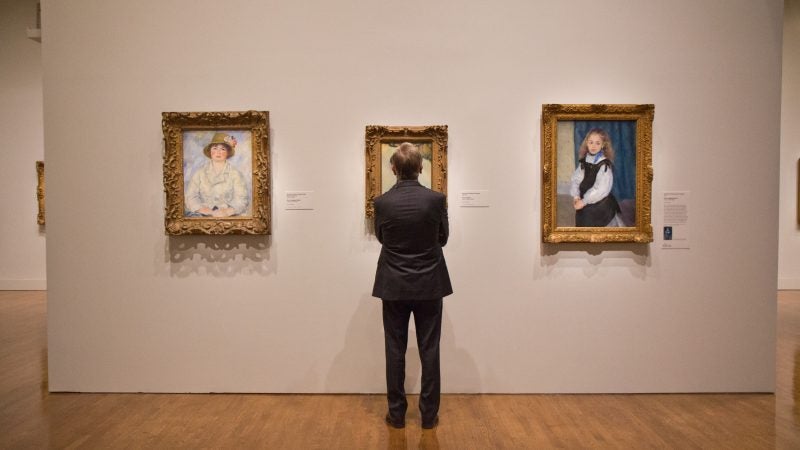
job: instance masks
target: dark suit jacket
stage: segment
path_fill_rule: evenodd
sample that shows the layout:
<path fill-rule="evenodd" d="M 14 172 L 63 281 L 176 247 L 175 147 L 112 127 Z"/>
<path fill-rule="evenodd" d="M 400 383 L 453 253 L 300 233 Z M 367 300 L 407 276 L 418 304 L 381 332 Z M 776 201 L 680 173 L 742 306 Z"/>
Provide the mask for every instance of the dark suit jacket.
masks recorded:
<path fill-rule="evenodd" d="M 372 295 L 385 300 L 429 300 L 442 298 L 453 292 L 442 249 L 448 240 L 449 230 L 445 196 L 422 186 L 417 180 L 401 180 L 386 193 L 374 199 L 376 237 L 382 244 Z"/>

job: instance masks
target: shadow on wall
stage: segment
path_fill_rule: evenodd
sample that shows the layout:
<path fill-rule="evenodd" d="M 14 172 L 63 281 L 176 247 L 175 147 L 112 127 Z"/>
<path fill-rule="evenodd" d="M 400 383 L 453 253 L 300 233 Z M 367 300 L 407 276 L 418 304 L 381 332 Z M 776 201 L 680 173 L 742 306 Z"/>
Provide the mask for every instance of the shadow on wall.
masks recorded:
<path fill-rule="evenodd" d="M 554 244 L 542 243 L 539 267 L 534 267 L 534 279 L 549 278 L 561 275 L 562 270 L 578 268 L 582 270 L 585 276 L 590 277 L 598 274 L 601 269 L 613 267 L 624 267 L 628 268 L 632 276 L 642 280 L 646 279 L 648 271 L 652 264 L 649 244 L 623 243 L 568 243 Z"/>
<path fill-rule="evenodd" d="M 448 299 L 445 298 L 442 329 L 441 354 L 442 393 L 482 393 L 482 379 L 474 359 L 466 349 L 458 347 L 456 341 L 456 332 L 447 310 Z"/>
<path fill-rule="evenodd" d="M 385 393 L 385 356 L 381 301 L 368 294 L 362 297 L 357 308 L 348 325 L 345 338 L 344 347 L 335 357 L 328 375 L 325 391 L 335 393 Z M 447 299 L 445 299 L 443 318 L 441 346 L 441 358 L 442 388 L 443 392 L 454 393 L 481 392 L 481 380 L 474 360 L 466 350 L 457 348 L 454 328 L 447 312 Z M 415 330 L 410 323 L 409 345 L 406 355 L 406 392 L 410 394 L 419 393 L 421 370 Z"/>
<path fill-rule="evenodd" d="M 193 275 L 209 275 L 217 277 L 231 277 L 239 275 L 254 274 L 265 275 L 277 273 L 277 265 L 272 255 L 272 248 L 271 236 L 227 235 L 218 236 L 208 235 L 189 235 L 185 236 L 168 236 L 164 248 L 164 259 L 170 266 L 170 276 L 181 278 Z"/>
<path fill-rule="evenodd" d="M 357 308 L 348 324 L 345 336 L 344 347 L 335 357 L 331 365 L 326 382 L 325 391 L 336 393 L 370 393 L 385 392 L 385 373 L 384 342 L 382 320 L 382 307 L 380 301 L 369 294 L 364 294 L 359 302 Z"/>

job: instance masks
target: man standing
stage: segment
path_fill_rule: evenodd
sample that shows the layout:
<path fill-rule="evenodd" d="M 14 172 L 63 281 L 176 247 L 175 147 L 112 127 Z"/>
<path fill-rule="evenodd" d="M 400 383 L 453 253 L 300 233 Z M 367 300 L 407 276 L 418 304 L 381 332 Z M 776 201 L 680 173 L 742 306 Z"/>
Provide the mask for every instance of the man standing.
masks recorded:
<path fill-rule="evenodd" d="M 385 342 L 388 412 L 386 416 L 387 423 L 396 428 L 404 428 L 407 403 L 404 387 L 405 375 L 405 355 L 407 347 L 409 318 L 413 312 L 422 369 L 419 406 L 423 428 L 429 429 L 437 425 L 440 400 L 440 368 L 439 347 L 442 318 L 442 298 L 453 293 L 442 249 L 447 241 L 449 232 L 445 196 L 421 185 L 417 179 L 422 170 L 422 156 L 416 146 L 407 142 L 400 145 L 389 160 L 398 182 L 388 191 L 374 200 L 375 214 L 375 234 L 382 247 L 378 263 L 372 296 L 382 299 Z"/>

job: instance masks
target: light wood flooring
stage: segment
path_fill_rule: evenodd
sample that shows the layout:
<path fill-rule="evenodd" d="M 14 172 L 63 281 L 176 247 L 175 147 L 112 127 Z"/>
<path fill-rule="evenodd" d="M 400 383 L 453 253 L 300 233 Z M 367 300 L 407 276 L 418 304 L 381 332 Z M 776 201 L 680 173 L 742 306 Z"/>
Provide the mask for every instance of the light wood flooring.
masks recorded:
<path fill-rule="evenodd" d="M 800 409 L 797 404 L 800 380 L 800 292 L 779 292 L 778 297 L 777 394 L 623 395 L 443 395 L 440 426 L 433 430 L 420 430 L 415 397 L 411 398 L 405 430 L 391 429 L 384 424 L 385 400 L 382 395 L 317 395 L 49 394 L 47 389 L 46 342 L 46 292 L 6 292 L 0 291 L 0 448 L 153 448 L 400 449 L 412 448 L 479 449 L 576 448 L 800 448 Z"/>

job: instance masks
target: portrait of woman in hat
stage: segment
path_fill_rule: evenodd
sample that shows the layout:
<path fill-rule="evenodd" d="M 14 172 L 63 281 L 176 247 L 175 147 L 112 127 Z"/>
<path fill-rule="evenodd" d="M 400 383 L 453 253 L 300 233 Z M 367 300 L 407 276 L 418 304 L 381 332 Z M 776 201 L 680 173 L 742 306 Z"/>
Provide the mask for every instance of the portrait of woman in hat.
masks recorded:
<path fill-rule="evenodd" d="M 214 132 L 213 137 L 202 149 L 202 158 L 196 150 L 193 155 L 185 153 L 184 158 L 185 172 L 189 180 L 185 184 L 185 215 L 191 217 L 211 217 L 220 218 L 248 214 L 250 203 L 249 183 L 239 170 L 229 161 L 236 153 L 237 139 L 232 133 Z M 194 148 L 201 148 L 197 141 L 204 136 L 193 131 L 191 136 L 184 136 L 185 149 L 191 148 L 194 141 Z M 196 166 L 192 172 L 192 165 Z"/>

